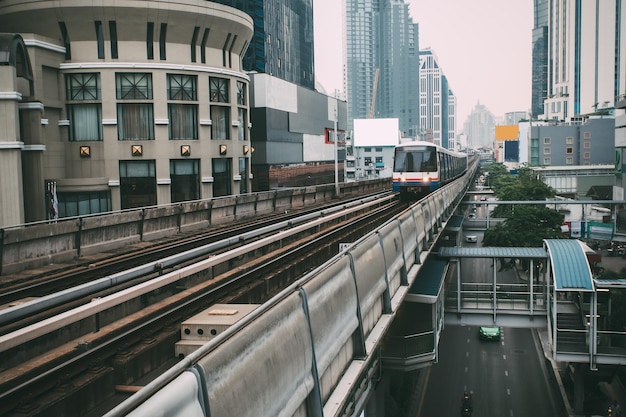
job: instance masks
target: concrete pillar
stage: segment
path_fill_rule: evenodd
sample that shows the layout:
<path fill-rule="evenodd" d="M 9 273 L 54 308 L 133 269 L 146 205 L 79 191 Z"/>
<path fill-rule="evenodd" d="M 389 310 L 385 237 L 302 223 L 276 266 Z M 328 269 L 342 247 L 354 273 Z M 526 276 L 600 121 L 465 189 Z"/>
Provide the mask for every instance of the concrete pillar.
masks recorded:
<path fill-rule="evenodd" d="M 49 201 L 46 197 L 46 192 L 43 162 L 43 154 L 45 150 L 45 135 L 42 124 L 43 104 L 38 102 L 23 103 L 19 105 L 22 128 L 20 134 L 24 144 L 22 155 L 23 172 L 24 214 L 26 222 L 34 222 L 48 219 Z"/>
<path fill-rule="evenodd" d="M 17 88 L 15 67 L 3 64 L 0 68 L 0 227 L 20 224 L 24 223 L 24 209 L 22 182 L 22 165 L 21 156 L 23 143 L 20 139 L 19 122 L 19 113 L 18 104 L 22 97 Z"/>

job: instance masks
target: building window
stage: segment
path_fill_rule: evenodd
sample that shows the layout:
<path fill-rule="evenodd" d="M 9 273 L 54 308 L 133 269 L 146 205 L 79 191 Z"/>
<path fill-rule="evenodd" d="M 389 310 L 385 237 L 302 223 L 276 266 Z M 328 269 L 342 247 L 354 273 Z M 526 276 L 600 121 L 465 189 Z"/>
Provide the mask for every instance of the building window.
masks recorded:
<path fill-rule="evenodd" d="M 211 131 L 212 139 L 230 139 L 230 118 L 229 116 L 230 112 L 230 108 L 223 106 L 211 106 L 210 110 L 211 112 Z"/>
<path fill-rule="evenodd" d="M 591 138 L 591 132 L 587 132 L 589 131 L 585 132 L 584 133 L 584 139 L 590 140 Z"/>
<path fill-rule="evenodd" d="M 105 58 L 104 53 L 104 36 L 102 22 L 100 21 L 95 21 L 96 42 L 97 46 L 97 53 L 98 59 L 103 59 Z"/>
<path fill-rule="evenodd" d="M 101 112 L 101 104 L 68 104 L 67 109 L 70 122 L 69 137 L 70 141 L 102 141 Z"/>
<path fill-rule="evenodd" d="M 190 44 L 191 50 L 191 62 L 196 62 L 197 50 L 197 43 L 200 27 L 195 25 L 191 41 L 191 46 Z"/>
<path fill-rule="evenodd" d="M 110 43 L 111 57 L 113 59 L 117 59 L 118 57 L 118 43 L 117 32 L 116 21 L 110 21 L 109 24 Z"/>
<path fill-rule="evenodd" d="M 376 147 L 375 150 L 375 152 L 381 153 L 383 151 L 381 147 Z"/>
<path fill-rule="evenodd" d="M 228 79 L 213 77 L 209 77 L 210 91 L 210 102 L 218 102 L 227 103 L 229 102 Z"/>
<path fill-rule="evenodd" d="M 182 103 L 168 103 L 169 131 L 169 140 L 194 140 L 198 139 L 198 104 Z M 196 76 L 188 75 L 168 74 L 168 100 L 189 101 L 197 101 Z"/>
<path fill-rule="evenodd" d="M 159 42 L 159 46 L 160 60 L 166 60 L 166 54 L 167 32 L 167 23 L 161 23 L 160 27 Z"/>
<path fill-rule="evenodd" d="M 239 160 L 239 174 L 241 178 L 239 182 L 239 190 L 240 194 L 244 194 L 248 192 L 248 158 L 242 157 Z"/>
<path fill-rule="evenodd" d="M 591 153 L 589 152 L 584 152 L 583 154 L 583 158 L 586 159 L 590 159 L 591 155 Z"/>
<path fill-rule="evenodd" d="M 156 195 L 155 161 L 120 161 L 120 187 L 121 209 L 125 209 L 149 206 L 157 204 Z"/>
<path fill-rule="evenodd" d="M 68 100 L 67 109 L 68 117 L 70 121 L 69 138 L 70 141 L 102 141 L 102 127 L 100 77 L 100 73 L 76 73 L 76 74 L 66 74 L 66 99 Z"/>
<path fill-rule="evenodd" d="M 146 32 L 146 45 L 147 59 L 150 60 L 154 59 L 154 22 L 149 22 L 147 23 Z"/>
<path fill-rule="evenodd" d="M 231 159 L 227 158 L 216 158 L 212 160 L 212 169 L 214 182 L 213 183 L 213 197 L 226 196 L 231 195 Z"/>
<path fill-rule="evenodd" d="M 547 147 L 544 147 L 543 150 L 543 154 L 546 155 L 550 155 L 551 153 L 551 148 Z"/>
<path fill-rule="evenodd" d="M 58 201 L 59 217 L 70 217 L 87 215 L 107 212 L 111 211 L 111 200 L 110 191 L 95 192 L 76 192 L 58 193 Z"/>
<path fill-rule="evenodd" d="M 198 140 L 198 135 L 197 120 L 198 108 L 196 104 L 188 104 L 168 103 L 169 131 L 169 140 Z"/>
<path fill-rule="evenodd" d="M 542 142 L 546 145 L 552 144 L 551 143 L 551 138 L 549 137 L 545 137 L 543 138 L 544 142 Z"/>
<path fill-rule="evenodd" d="M 246 139 L 246 135 L 245 134 L 247 129 L 246 116 L 246 110 L 243 108 L 239 108 L 238 111 L 238 119 L 239 123 L 238 130 L 238 140 L 243 141 L 247 140 Z"/>
<path fill-rule="evenodd" d="M 59 27 L 63 41 L 63 42 L 65 49 L 65 59 L 67 60 L 71 60 L 71 44 L 67 28 L 64 22 L 59 22 Z"/>
<path fill-rule="evenodd" d="M 573 163 L 573 157 L 566 157 L 566 165 L 572 165 Z"/>
<path fill-rule="evenodd" d="M 364 150 L 364 152 L 368 152 L 366 153 L 372 152 L 371 147 L 365 147 Z"/>
<path fill-rule="evenodd" d="M 586 149 L 591 149 L 591 142 L 583 142 L 583 148 Z"/>
<path fill-rule="evenodd" d="M 196 87 L 197 81 L 197 77 L 194 75 L 168 74 L 168 99 L 170 100 L 197 101 L 197 91 Z"/>
<path fill-rule="evenodd" d="M 211 29 L 205 28 L 201 42 L 201 63 L 206 63 L 206 47 L 210 30 Z"/>
<path fill-rule="evenodd" d="M 573 154 L 573 147 L 566 147 L 566 154 Z"/>
<path fill-rule="evenodd" d="M 237 81 L 237 104 L 241 106 L 245 106 L 246 104 L 246 86 L 245 82 Z"/>
<path fill-rule="evenodd" d="M 566 137 L 566 144 L 573 144 L 574 142 L 574 138 L 572 137 Z"/>
<path fill-rule="evenodd" d="M 152 75 L 149 73 L 116 73 L 116 97 L 118 100 L 137 99 L 152 99 Z"/>
<path fill-rule="evenodd" d="M 172 203 L 184 201 L 198 200 L 200 198 L 199 191 L 199 160 L 170 160 L 171 198 Z"/>
<path fill-rule="evenodd" d="M 117 114 L 118 140 L 154 140 L 154 127 L 153 102 L 126 102 L 122 101 L 117 103 Z M 153 96 L 152 93 L 152 75 L 148 73 L 116 73 L 116 98 L 119 100 L 151 100 Z"/>
<path fill-rule="evenodd" d="M 543 165 L 550 165 L 551 163 L 551 158 L 547 157 L 543 159 Z"/>
<path fill-rule="evenodd" d="M 100 73 L 79 73 L 77 74 L 67 74 L 66 79 L 66 97 L 68 101 L 81 100 L 101 100 L 100 89 Z"/>
<path fill-rule="evenodd" d="M 153 108 L 151 103 L 117 103 L 117 110 L 118 140 L 154 140 L 154 125 Z"/>

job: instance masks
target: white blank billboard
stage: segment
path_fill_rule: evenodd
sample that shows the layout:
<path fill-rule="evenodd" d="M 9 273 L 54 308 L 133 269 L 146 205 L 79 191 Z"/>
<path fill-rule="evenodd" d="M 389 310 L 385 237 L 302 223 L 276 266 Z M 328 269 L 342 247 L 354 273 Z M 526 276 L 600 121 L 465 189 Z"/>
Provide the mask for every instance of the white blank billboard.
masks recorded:
<path fill-rule="evenodd" d="M 354 119 L 354 131 L 353 144 L 358 147 L 369 146 L 394 146 L 399 144 L 400 135 L 399 128 L 399 119 L 395 118 L 383 118 L 379 119 Z"/>

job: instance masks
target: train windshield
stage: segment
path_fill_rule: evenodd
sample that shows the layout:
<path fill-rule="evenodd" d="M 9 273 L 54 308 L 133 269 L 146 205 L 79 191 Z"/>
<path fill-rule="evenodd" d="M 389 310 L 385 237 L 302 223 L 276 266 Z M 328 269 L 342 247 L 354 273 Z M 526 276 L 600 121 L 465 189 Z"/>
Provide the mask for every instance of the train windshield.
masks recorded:
<path fill-rule="evenodd" d="M 435 148 L 421 147 L 396 148 L 394 163 L 394 172 L 432 172 L 437 171 L 437 154 Z"/>

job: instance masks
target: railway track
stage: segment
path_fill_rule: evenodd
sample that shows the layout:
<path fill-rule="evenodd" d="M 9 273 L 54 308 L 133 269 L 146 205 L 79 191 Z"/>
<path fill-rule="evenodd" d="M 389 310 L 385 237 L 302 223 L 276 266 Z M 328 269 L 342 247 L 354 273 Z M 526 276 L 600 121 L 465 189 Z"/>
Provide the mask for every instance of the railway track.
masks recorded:
<path fill-rule="evenodd" d="M 271 225 L 247 231 L 189 249 L 197 255 L 171 265 L 149 268 L 145 274 L 108 288 L 99 290 L 6 323 L 0 327 L 0 356 L 3 360 L 0 375 L 0 415 L 24 416 L 53 415 L 97 415 L 103 407 L 112 406 L 125 398 L 122 387 L 138 385 L 152 373 L 174 361 L 174 345 L 180 338 L 180 322 L 215 303 L 247 303 L 260 304 L 292 282 L 338 253 L 339 243 L 355 241 L 407 207 L 388 197 L 349 207 L 341 206 L 318 215 L 311 213 L 301 214 L 302 221 L 286 220 L 288 226 L 273 230 Z M 224 240 L 231 242 L 211 251 L 200 251 L 198 247 L 209 246 Z"/>

